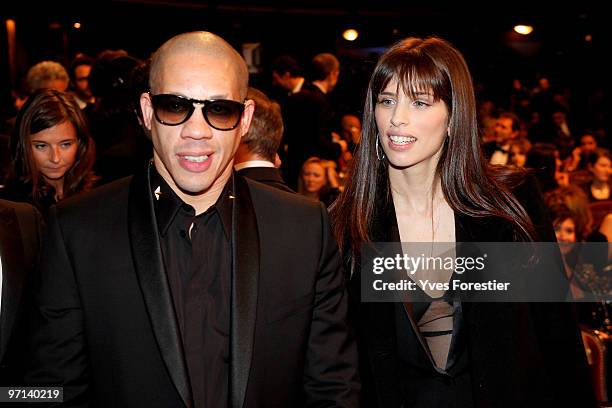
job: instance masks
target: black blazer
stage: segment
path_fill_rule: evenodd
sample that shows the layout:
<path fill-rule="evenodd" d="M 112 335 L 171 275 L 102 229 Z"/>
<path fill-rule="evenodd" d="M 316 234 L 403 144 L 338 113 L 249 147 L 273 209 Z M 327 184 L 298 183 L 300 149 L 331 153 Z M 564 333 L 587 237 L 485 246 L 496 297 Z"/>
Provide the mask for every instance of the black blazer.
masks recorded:
<path fill-rule="evenodd" d="M 23 357 L 25 336 L 25 317 L 26 307 L 29 302 L 29 282 L 33 275 L 39 248 L 42 225 L 41 217 L 37 210 L 31 205 L 0 200 L 0 255 L 2 263 L 2 296 L 0 316 L 0 386 L 16 385 L 22 382 L 24 364 Z"/>
<path fill-rule="evenodd" d="M 277 168 L 269 167 L 248 167 L 237 171 L 237 173 L 243 176 L 278 189 L 282 190 L 287 192 L 294 193 L 294 191 L 288 187 Z"/>
<path fill-rule="evenodd" d="M 328 96 L 312 83 L 305 83 L 301 91 L 288 97 L 287 103 L 283 108 L 283 119 L 285 126 L 283 142 L 287 147 L 287 158 L 284 162 L 285 170 L 285 180 L 292 186 L 296 186 L 301 168 L 305 160 L 312 156 L 316 156 L 323 159 L 336 160 L 340 157 L 341 151 L 340 145 L 333 142 L 331 134 L 334 123 L 334 111 Z"/>
<path fill-rule="evenodd" d="M 362 303 L 358 301 L 360 272 L 358 267 L 351 281 L 352 313 L 358 327 L 358 337 L 365 406 L 390 408 L 403 406 L 413 408 L 464 407 L 568 407 L 594 407 L 595 403 L 589 379 L 584 349 L 571 305 L 555 303 L 461 303 L 461 334 L 457 340 L 464 353 L 457 356 L 459 361 L 447 376 L 436 372 L 424 348 L 412 328 L 403 305 L 398 303 Z M 501 242 L 514 240 L 511 225 L 504 220 L 491 217 L 481 219 L 455 214 L 456 242 Z M 540 242 L 554 241 L 554 234 L 537 185 L 531 177 L 514 192 L 534 221 Z M 377 223 L 376 239 L 380 241 L 400 241 L 392 200 Z M 413 353 L 412 364 L 408 362 L 408 353 Z"/>
<path fill-rule="evenodd" d="M 147 172 L 131 178 L 123 179 L 76 198 L 64 200 L 52 209 L 48 224 L 48 234 L 43 248 L 38 310 L 33 337 L 32 364 L 26 379 L 31 385 L 63 385 L 65 398 L 71 406 L 130 407 L 189 407 L 193 405 L 180 335 L 161 252 Z M 326 212 L 322 206 L 235 175 L 232 243 L 233 265 L 231 295 L 229 407 L 357 406 L 359 386 L 357 378 L 356 348 L 346 322 L 347 298 L 336 244 L 330 233 Z"/>

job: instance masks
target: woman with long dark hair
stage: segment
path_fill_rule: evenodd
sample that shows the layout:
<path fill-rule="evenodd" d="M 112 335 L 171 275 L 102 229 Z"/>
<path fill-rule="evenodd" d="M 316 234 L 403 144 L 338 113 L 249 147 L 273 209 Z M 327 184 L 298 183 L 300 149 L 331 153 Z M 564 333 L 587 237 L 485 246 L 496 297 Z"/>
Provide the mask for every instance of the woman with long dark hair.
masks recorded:
<path fill-rule="evenodd" d="M 515 407 L 590 406 L 590 393 L 583 350 L 577 329 L 565 305 L 447 302 L 434 296 L 431 302 L 406 303 L 360 302 L 361 246 L 370 242 L 449 242 L 554 241 L 554 232 L 543 211 L 541 195 L 532 178 L 517 170 L 488 167 L 481 152 L 472 80 L 463 56 L 447 42 L 438 38 L 409 38 L 394 45 L 380 59 L 370 80 L 364 108 L 363 131 L 345 190 L 331 209 L 336 234 L 351 274 L 350 284 L 362 360 L 364 405 L 384 407 Z"/>
<path fill-rule="evenodd" d="M 97 178 L 92 171 L 95 159 L 95 150 L 93 141 L 90 136 L 85 119 L 75 100 L 70 94 L 50 89 L 40 89 L 31 95 L 18 113 L 15 126 L 10 140 L 10 148 L 13 161 L 12 173 L 6 186 L 0 193 L 2 197 L 9 200 L 32 203 L 45 215 L 51 205 L 62 199 L 91 188 Z"/>

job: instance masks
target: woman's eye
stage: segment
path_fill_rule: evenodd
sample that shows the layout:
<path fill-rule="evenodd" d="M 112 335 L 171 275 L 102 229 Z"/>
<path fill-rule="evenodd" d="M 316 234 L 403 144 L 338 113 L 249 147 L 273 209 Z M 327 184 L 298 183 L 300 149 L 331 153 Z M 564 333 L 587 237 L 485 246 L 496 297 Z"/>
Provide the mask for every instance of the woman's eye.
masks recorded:
<path fill-rule="evenodd" d="M 386 98 L 384 99 L 380 99 L 378 103 L 384 106 L 392 106 L 394 104 L 394 100 Z"/>
<path fill-rule="evenodd" d="M 421 108 L 429 106 L 427 103 L 420 100 L 417 100 L 413 102 L 413 105 L 418 108 Z"/>
<path fill-rule="evenodd" d="M 66 143 L 62 143 L 61 146 L 61 147 L 66 148 L 68 148 L 72 146 L 73 144 L 73 142 L 64 142 Z"/>
<path fill-rule="evenodd" d="M 34 144 L 34 148 L 38 150 L 43 150 L 46 146 L 47 145 L 41 144 Z"/>

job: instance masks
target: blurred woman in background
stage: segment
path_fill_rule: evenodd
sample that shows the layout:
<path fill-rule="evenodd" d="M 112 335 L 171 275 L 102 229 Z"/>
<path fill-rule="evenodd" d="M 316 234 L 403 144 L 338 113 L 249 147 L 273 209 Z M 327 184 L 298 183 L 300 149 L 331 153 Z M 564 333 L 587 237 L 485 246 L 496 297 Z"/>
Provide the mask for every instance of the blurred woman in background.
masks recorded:
<path fill-rule="evenodd" d="M 45 217 L 50 206 L 60 200 L 91 188 L 96 179 L 92 171 L 95 158 L 95 149 L 83 115 L 75 100 L 70 94 L 50 89 L 40 89 L 31 95 L 18 113 L 14 130 L 11 136 L 10 147 L 13 163 L 12 173 L 5 188 L 0 192 L 0 196 L 8 200 L 33 203 Z"/>
<path fill-rule="evenodd" d="M 527 159 L 527 155 L 529 152 L 532 146 L 531 142 L 526 138 L 519 138 L 511 141 L 509 150 L 510 158 L 510 163 L 518 167 L 523 168 L 525 165 Z"/>
<path fill-rule="evenodd" d="M 323 160 L 317 157 L 310 157 L 303 164 L 298 182 L 298 192 L 306 197 L 323 202 L 326 207 L 330 206 L 340 194 L 335 168 L 335 164 L 331 161 Z"/>
<path fill-rule="evenodd" d="M 584 186 L 586 192 L 591 202 L 611 200 L 612 190 L 610 181 L 610 177 L 612 173 L 612 157 L 609 150 L 601 148 L 597 148 L 588 155 L 588 163 L 587 167 L 592 176 L 592 180 Z"/>

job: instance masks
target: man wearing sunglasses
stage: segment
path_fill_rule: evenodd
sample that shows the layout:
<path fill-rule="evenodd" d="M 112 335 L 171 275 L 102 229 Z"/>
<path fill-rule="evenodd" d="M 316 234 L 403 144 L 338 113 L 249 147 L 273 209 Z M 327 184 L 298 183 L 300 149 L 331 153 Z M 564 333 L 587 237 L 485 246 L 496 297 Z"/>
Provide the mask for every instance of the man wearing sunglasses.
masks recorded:
<path fill-rule="evenodd" d="M 242 407 L 357 406 L 356 350 L 345 321 L 347 304 L 337 247 L 331 235 L 324 208 L 295 196 L 241 177 L 233 172 L 233 158 L 242 136 L 247 132 L 256 104 L 247 98 L 248 74 L 244 60 L 228 43 L 212 33 L 197 32 L 178 35 L 161 46 L 151 59 L 150 90 L 141 96 L 142 120 L 151 133 L 154 149 L 153 163 L 143 173 L 107 186 L 89 195 L 60 203 L 49 218 L 49 235 L 43 250 L 38 310 L 28 382 L 33 385 L 64 385 L 64 400 L 76 405 L 154 407 Z"/>

